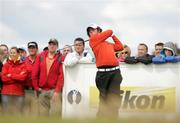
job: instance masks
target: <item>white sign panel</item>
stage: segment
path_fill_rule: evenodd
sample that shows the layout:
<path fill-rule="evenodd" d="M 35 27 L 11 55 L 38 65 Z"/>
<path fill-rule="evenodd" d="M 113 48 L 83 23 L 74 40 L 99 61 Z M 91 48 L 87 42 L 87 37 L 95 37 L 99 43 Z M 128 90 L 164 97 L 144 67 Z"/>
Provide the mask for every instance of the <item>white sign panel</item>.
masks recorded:
<path fill-rule="evenodd" d="M 159 113 L 167 114 L 168 113 L 175 114 L 180 111 L 178 104 L 180 104 L 180 64 L 176 63 L 177 64 L 172 64 L 156 65 L 152 64 L 150 65 L 138 64 L 134 65 L 122 64 L 120 66 L 121 72 L 123 79 L 121 86 L 121 103 L 120 114 L 126 114 L 130 115 L 136 113 L 150 113 L 150 112 L 154 114 Z M 90 117 L 95 116 L 97 111 L 99 99 L 98 98 L 99 94 L 95 84 L 95 78 L 97 69 L 95 64 L 79 64 L 73 67 L 65 67 L 65 79 L 63 93 L 63 117 Z"/>

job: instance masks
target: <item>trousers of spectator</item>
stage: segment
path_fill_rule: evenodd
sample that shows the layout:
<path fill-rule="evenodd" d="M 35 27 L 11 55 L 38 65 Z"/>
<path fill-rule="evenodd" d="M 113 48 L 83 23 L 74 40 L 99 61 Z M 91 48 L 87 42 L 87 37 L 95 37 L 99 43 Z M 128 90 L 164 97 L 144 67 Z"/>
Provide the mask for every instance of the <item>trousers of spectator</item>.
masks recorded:
<path fill-rule="evenodd" d="M 24 103 L 24 98 L 26 97 L 22 96 L 8 95 L 2 95 L 2 110 L 3 114 L 12 114 L 16 115 L 21 114 L 23 113 Z"/>
<path fill-rule="evenodd" d="M 61 117 L 62 103 L 62 94 L 60 93 L 58 97 L 56 99 L 52 100 L 53 94 L 54 94 L 54 90 L 43 90 L 39 95 L 39 112 L 40 116 L 50 116 Z"/>
<path fill-rule="evenodd" d="M 118 117 L 119 110 L 120 104 L 120 85 L 122 80 L 122 76 L 120 71 L 119 69 L 117 70 L 105 72 L 100 72 L 99 70 L 96 74 L 96 85 L 99 91 L 99 108 L 97 114 L 98 117 Z"/>
<path fill-rule="evenodd" d="M 28 116 L 30 115 L 33 116 L 38 116 L 38 100 L 36 96 L 35 98 L 34 91 L 35 90 L 29 90 L 31 89 L 27 90 L 26 88 L 25 93 L 25 99 L 24 114 Z"/>

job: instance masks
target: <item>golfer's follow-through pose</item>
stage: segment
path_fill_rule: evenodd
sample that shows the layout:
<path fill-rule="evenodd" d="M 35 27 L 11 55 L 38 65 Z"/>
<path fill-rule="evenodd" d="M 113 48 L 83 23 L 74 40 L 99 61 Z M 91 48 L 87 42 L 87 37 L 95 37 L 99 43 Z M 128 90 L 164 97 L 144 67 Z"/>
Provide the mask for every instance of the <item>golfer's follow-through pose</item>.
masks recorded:
<path fill-rule="evenodd" d="M 96 60 L 96 65 L 98 69 L 97 73 L 96 74 L 96 85 L 98 89 L 100 94 L 99 99 L 100 99 L 99 103 L 99 107 L 97 115 L 99 117 L 117 117 L 120 104 L 120 85 L 122 80 L 121 71 L 120 73 L 119 63 L 115 55 L 115 51 L 123 50 L 123 46 L 119 39 L 114 35 L 112 30 L 107 30 L 102 32 L 102 30 L 99 26 L 95 24 L 91 24 L 87 29 L 87 33 L 90 38 L 90 46 L 92 49 L 94 53 Z M 109 38 L 110 37 L 113 39 L 114 43 L 110 43 L 105 40 Z"/>

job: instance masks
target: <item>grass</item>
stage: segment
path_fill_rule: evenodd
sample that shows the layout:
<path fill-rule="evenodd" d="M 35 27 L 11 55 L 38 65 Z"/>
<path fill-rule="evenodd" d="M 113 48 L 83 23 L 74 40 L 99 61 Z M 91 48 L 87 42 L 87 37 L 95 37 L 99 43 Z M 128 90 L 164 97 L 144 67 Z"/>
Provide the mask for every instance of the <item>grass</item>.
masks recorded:
<path fill-rule="evenodd" d="M 19 116 L 0 116 L 0 123 L 180 123 L 180 117 L 175 118 L 173 119 L 169 119 L 164 117 L 160 118 L 152 118 L 134 117 L 129 117 L 116 119 L 112 119 L 102 118 L 103 119 L 94 118 L 74 119 L 64 119 L 52 117 L 39 117 L 25 116 L 27 117 Z"/>

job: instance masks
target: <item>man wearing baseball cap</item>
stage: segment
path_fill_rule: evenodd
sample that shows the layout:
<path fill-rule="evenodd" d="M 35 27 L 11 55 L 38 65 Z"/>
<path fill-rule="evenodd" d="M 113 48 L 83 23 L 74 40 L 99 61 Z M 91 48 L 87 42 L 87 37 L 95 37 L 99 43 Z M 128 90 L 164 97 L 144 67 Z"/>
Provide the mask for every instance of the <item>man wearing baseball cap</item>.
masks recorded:
<path fill-rule="evenodd" d="M 38 54 L 38 44 L 36 42 L 32 41 L 33 42 L 29 42 L 27 46 L 29 55 L 26 57 L 25 61 L 28 73 L 28 75 L 26 79 L 25 88 L 25 113 L 28 115 L 37 115 L 38 111 L 37 109 L 38 109 L 35 98 L 33 86 L 32 81 L 32 72 L 33 66 L 35 62 L 35 60 Z"/>
<path fill-rule="evenodd" d="M 53 38 L 49 40 L 48 44 L 53 44 L 58 46 L 58 42 L 57 39 Z"/>
<path fill-rule="evenodd" d="M 38 44 L 37 43 L 32 41 L 33 42 L 29 42 L 28 45 L 28 49 L 31 48 L 39 49 L 38 48 Z"/>
<path fill-rule="evenodd" d="M 94 53 L 96 60 L 96 65 L 98 69 L 97 73 L 96 74 L 96 85 L 100 93 L 99 98 L 99 107 L 98 111 L 97 116 L 102 117 L 117 117 L 118 115 L 119 108 L 120 104 L 120 86 L 122 79 L 121 73 L 120 71 L 118 59 L 116 57 L 114 52 L 117 51 L 123 50 L 123 45 L 115 35 L 113 35 L 113 31 L 111 30 L 102 31 L 101 27 L 96 24 L 91 24 L 91 25 L 87 27 L 87 35 L 89 36 L 90 46 L 92 49 Z M 107 38 L 112 38 L 115 44 L 107 42 Z"/>

